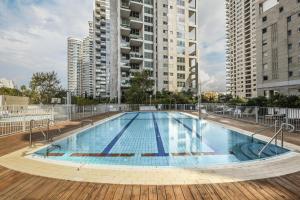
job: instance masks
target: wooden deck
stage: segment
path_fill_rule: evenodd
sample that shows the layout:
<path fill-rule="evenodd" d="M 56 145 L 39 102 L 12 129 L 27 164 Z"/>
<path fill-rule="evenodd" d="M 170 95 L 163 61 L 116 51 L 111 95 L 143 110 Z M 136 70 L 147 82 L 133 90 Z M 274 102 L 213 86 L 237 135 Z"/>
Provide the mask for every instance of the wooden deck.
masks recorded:
<path fill-rule="evenodd" d="M 117 185 L 67 181 L 30 175 L 14 171 L 0 166 L 0 199 L 25 199 L 29 200 L 38 199 L 84 199 L 123 200 L 159 200 L 163 199 L 190 200 L 197 200 L 206 199 L 215 200 L 234 199 L 238 200 L 245 199 L 265 199 L 269 200 L 286 199 L 296 200 L 300 198 L 300 172 L 280 177 L 258 180 L 231 183 L 213 184 L 198 185 L 158 186 L 130 185 Z M 28 145 L 27 134 L 18 134 L 16 135 L 0 138 L 0 156 L 24 147 Z M 62 128 L 66 132 L 79 127 L 79 123 L 71 123 Z M 95 119 L 102 119 L 107 116 L 102 115 Z M 39 139 L 40 136 L 37 132 L 35 138 Z M 51 134 L 56 134 L 54 130 Z"/>
<path fill-rule="evenodd" d="M 246 199 L 265 199 L 269 200 L 288 199 L 295 200 L 300 199 L 300 173 L 293 174 L 281 177 L 261 180 L 241 182 L 216 184 L 194 185 L 164 186 L 125 185 L 120 185 L 100 184 L 81 182 L 74 182 L 34 176 L 17 172 L 1 167 L 0 168 L 0 199 L 26 199 L 30 200 L 37 199 L 58 199 L 62 200 L 67 199 L 82 199 L 90 200 L 94 199 L 113 200 L 160 200 L 164 199 L 173 200 L 195 200 L 208 199 L 215 200 L 235 199 L 239 200 Z"/>

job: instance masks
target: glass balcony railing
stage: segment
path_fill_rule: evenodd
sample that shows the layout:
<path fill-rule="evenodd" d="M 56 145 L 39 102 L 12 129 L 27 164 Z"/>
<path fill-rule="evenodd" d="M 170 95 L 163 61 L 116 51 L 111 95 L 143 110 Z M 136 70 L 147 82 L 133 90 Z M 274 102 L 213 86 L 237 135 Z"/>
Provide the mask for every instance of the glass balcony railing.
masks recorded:
<path fill-rule="evenodd" d="M 134 52 L 130 53 L 130 58 L 143 58 L 143 54 L 139 53 L 132 53 Z"/>
<path fill-rule="evenodd" d="M 130 34 L 130 37 L 134 39 L 142 39 L 142 35 L 136 34 Z"/>

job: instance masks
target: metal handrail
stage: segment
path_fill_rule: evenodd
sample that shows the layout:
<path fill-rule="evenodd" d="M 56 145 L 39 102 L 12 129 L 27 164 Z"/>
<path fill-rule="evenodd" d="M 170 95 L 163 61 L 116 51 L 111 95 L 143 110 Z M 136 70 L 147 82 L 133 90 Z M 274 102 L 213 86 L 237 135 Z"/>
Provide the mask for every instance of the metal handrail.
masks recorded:
<path fill-rule="evenodd" d="M 35 121 L 36 120 L 30 120 L 30 128 L 29 143 L 31 147 L 32 145 L 32 139 L 33 127 L 34 129 L 33 125 Z M 41 125 L 36 126 L 38 127 L 34 127 L 37 128 L 40 130 L 44 137 L 47 142 L 48 137 L 46 136 L 49 134 L 45 134 L 45 132 L 43 130 Z"/>
<path fill-rule="evenodd" d="M 291 127 L 291 130 L 288 132 L 293 132 L 295 128 L 292 124 L 284 123 L 282 123 L 279 130 L 278 130 L 266 145 L 262 148 L 258 154 L 259 158 L 260 157 L 262 153 L 271 143 L 276 137 L 276 141 L 277 139 L 278 134 L 282 133 L 280 134 L 282 135 L 281 137 L 281 144 L 283 147 L 283 131 L 284 127 Z"/>
<path fill-rule="evenodd" d="M 259 129 L 258 129 L 251 135 L 252 141 L 251 139 L 252 143 L 254 140 L 254 136 L 267 130 L 271 128 L 275 127 L 274 133 L 275 132 L 277 132 L 277 130 L 276 130 L 278 126 L 277 127 L 278 121 L 279 120 L 276 120 L 274 125 L 273 125 Z"/>

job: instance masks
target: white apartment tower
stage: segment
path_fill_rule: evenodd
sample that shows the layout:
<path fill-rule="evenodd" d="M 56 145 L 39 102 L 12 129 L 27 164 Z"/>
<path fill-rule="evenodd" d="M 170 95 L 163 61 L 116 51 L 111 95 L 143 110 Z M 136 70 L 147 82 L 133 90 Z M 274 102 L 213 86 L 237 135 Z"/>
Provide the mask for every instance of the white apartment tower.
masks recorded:
<path fill-rule="evenodd" d="M 94 59 L 93 34 L 94 34 L 93 29 L 93 22 L 89 21 L 89 35 L 83 39 L 83 43 L 81 51 L 82 55 L 81 77 L 81 88 L 80 86 L 81 93 L 80 95 L 88 97 L 93 96 L 94 96 L 94 63 L 93 59 Z"/>
<path fill-rule="evenodd" d="M 69 37 L 67 43 L 68 41 L 68 48 L 67 46 L 68 56 L 68 91 L 72 92 L 73 95 L 79 95 L 81 91 L 80 92 L 81 82 L 81 64 L 82 58 L 81 60 L 82 41 L 81 39 L 73 38 L 74 37 Z"/>
<path fill-rule="evenodd" d="M 227 57 L 226 67 L 227 75 L 227 91 L 235 97 L 251 98 L 257 96 L 256 85 L 256 23 L 255 0 L 226 0 L 226 23 L 227 51 L 226 49 Z"/>
<path fill-rule="evenodd" d="M 176 92 L 184 90 L 191 90 L 197 93 L 198 83 L 198 72 L 199 54 L 197 46 L 198 36 L 198 5 L 196 0 L 95 0 L 94 7 L 94 27 L 95 31 L 94 36 L 95 48 L 94 57 L 95 63 L 96 85 L 95 83 L 96 96 L 108 96 L 111 98 L 118 98 L 119 103 L 123 92 L 130 86 L 130 78 L 138 71 L 147 70 L 155 82 L 154 91 L 166 90 Z"/>

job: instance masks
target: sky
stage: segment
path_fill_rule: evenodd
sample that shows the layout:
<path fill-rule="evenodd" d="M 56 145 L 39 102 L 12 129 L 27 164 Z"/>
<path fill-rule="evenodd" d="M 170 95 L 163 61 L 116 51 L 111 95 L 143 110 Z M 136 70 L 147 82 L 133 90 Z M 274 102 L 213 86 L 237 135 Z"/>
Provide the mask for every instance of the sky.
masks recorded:
<path fill-rule="evenodd" d="M 0 78 L 7 78 L 12 80 L 19 86 L 23 84 L 28 85 L 33 72 L 51 71 L 55 69 L 64 87 L 67 85 L 67 37 L 71 36 L 75 37 L 82 38 L 88 34 L 88 21 L 92 19 L 93 0 L 0 0 Z M 201 10 L 199 18 L 200 26 L 200 53 L 201 57 L 200 66 L 201 81 L 203 90 L 225 91 L 225 7 L 224 0 L 199 0 Z"/>

